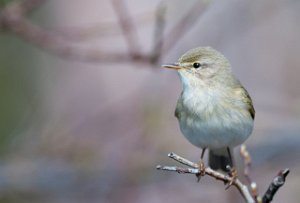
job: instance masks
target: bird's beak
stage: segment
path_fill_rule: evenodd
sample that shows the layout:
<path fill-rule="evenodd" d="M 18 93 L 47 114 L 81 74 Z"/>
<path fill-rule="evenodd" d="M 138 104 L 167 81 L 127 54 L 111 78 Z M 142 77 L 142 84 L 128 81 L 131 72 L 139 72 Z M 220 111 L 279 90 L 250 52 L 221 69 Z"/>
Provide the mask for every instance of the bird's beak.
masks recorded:
<path fill-rule="evenodd" d="M 171 69 L 178 70 L 183 69 L 183 67 L 179 66 L 180 65 L 176 63 L 174 64 L 170 64 L 162 65 L 162 67 Z"/>

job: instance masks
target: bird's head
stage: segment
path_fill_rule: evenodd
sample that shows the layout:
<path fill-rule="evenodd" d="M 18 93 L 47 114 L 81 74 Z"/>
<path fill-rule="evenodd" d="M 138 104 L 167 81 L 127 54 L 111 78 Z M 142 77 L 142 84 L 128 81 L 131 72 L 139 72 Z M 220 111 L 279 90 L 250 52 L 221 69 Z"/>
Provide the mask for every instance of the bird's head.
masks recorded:
<path fill-rule="evenodd" d="M 226 78 L 226 77 L 231 75 L 231 68 L 229 63 L 227 59 L 219 52 L 209 47 L 201 47 L 193 49 L 188 51 L 180 57 L 176 63 L 172 64 L 163 65 L 163 67 L 177 70 L 180 76 L 183 85 L 198 85 L 198 83 L 210 83 L 213 81 L 218 81 Z"/>

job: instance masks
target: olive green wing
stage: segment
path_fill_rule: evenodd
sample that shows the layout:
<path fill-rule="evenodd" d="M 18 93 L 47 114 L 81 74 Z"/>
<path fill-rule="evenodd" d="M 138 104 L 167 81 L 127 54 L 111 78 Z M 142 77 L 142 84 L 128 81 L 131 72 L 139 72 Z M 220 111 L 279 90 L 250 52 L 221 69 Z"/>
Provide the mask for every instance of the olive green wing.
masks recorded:
<path fill-rule="evenodd" d="M 252 100 L 249 94 L 246 89 L 242 87 L 243 91 L 243 98 L 244 104 L 245 102 L 248 108 L 248 110 L 253 120 L 254 120 L 255 116 L 255 110 L 253 106 Z"/>
<path fill-rule="evenodd" d="M 182 97 L 182 92 L 177 102 L 176 109 L 175 108 L 175 113 L 174 114 L 177 119 L 180 119 L 181 114 L 183 110 Z"/>
<path fill-rule="evenodd" d="M 181 118 L 180 117 L 180 111 L 181 113 L 183 106 L 182 108 L 182 103 L 178 100 L 176 107 L 175 112 L 174 114 L 177 119 Z"/>
<path fill-rule="evenodd" d="M 233 85 L 235 90 L 234 92 L 235 96 L 238 96 L 238 98 L 241 98 L 242 103 L 245 104 L 248 111 L 253 120 L 254 120 L 255 116 L 255 110 L 253 106 L 252 100 L 248 92 L 243 86 L 240 82 L 239 80 L 233 80 L 234 85 L 233 83 L 232 85 Z"/>

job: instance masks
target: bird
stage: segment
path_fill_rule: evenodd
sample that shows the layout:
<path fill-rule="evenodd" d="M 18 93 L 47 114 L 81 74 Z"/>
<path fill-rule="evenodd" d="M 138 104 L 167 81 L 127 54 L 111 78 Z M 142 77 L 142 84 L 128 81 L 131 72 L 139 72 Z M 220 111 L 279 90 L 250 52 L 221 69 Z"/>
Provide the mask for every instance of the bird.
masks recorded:
<path fill-rule="evenodd" d="M 189 142 L 197 147 L 202 149 L 200 160 L 200 166 L 204 167 L 204 163 L 203 159 L 206 149 L 209 149 L 208 164 L 212 169 L 227 172 L 231 169 L 236 170 L 232 151 L 235 147 L 244 143 L 251 134 L 253 130 L 255 112 L 251 97 L 238 79 L 234 75 L 230 63 L 223 54 L 210 47 L 198 47 L 188 51 L 181 56 L 176 63 L 163 65 L 162 67 L 176 70 L 181 81 L 182 87 L 182 91 L 178 99 L 175 111 L 175 115 L 178 120 L 180 129 L 182 133 Z"/>

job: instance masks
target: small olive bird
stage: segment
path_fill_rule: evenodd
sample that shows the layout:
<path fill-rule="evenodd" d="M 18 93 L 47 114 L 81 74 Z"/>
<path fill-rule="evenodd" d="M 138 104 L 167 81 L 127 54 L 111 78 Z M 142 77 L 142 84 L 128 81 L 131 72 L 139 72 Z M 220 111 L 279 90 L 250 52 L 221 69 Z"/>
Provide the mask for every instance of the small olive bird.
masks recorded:
<path fill-rule="evenodd" d="M 177 103 L 175 114 L 179 122 L 181 131 L 190 143 L 202 149 L 201 157 L 200 161 L 203 163 L 204 150 L 209 149 L 209 166 L 213 169 L 227 171 L 234 166 L 234 160 L 231 152 L 234 147 L 243 143 L 250 135 L 253 129 L 255 113 L 251 99 L 248 93 L 238 80 L 233 75 L 229 61 L 219 52 L 209 47 L 201 47 L 190 50 L 180 57 L 176 64 L 163 65 L 163 67 L 177 70 L 182 84 L 182 91 Z"/>

